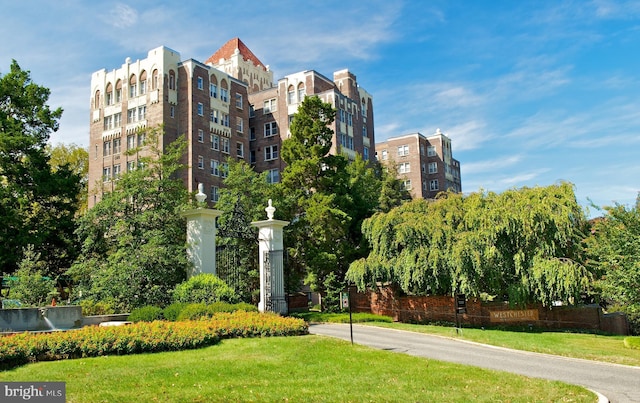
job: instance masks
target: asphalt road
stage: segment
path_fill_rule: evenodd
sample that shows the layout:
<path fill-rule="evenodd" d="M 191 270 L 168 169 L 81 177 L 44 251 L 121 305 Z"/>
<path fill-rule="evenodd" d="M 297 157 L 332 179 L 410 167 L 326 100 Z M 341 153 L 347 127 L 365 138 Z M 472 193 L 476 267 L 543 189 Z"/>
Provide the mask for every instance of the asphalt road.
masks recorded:
<path fill-rule="evenodd" d="M 503 371 L 534 377 L 560 381 L 583 386 L 603 395 L 613 403 L 640 402 L 640 368 L 536 353 L 525 352 L 458 340 L 444 337 L 370 326 L 353 325 L 353 339 L 354 343 L 391 351 L 456 363 Z M 312 324 L 309 328 L 310 333 L 350 340 L 350 329 L 348 324 Z"/>

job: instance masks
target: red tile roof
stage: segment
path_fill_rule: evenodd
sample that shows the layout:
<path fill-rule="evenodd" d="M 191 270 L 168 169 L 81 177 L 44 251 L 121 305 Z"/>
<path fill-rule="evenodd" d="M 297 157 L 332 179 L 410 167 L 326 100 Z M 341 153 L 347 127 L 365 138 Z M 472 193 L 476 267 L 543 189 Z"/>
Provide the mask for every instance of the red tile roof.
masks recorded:
<path fill-rule="evenodd" d="M 266 69 L 264 65 L 242 41 L 237 37 L 230 40 L 226 43 L 204 62 L 207 64 L 217 64 L 219 60 L 223 58 L 227 60 L 231 58 L 237 48 L 245 61 L 250 60 L 254 65 L 262 67 Z"/>

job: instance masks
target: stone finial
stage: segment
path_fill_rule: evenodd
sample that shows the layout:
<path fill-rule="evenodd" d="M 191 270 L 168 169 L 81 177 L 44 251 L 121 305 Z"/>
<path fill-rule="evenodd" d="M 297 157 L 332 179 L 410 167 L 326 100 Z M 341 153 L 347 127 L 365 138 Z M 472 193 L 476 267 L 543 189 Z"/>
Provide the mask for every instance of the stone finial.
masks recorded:
<path fill-rule="evenodd" d="M 272 220 L 274 216 L 274 213 L 276 209 L 272 205 L 272 199 L 268 199 L 268 207 L 265 208 L 265 210 L 267 214 L 267 218 L 270 220 Z"/>
<path fill-rule="evenodd" d="M 201 203 L 205 201 L 207 196 L 206 195 L 203 191 L 204 190 L 204 186 L 203 183 L 199 183 L 198 186 L 198 192 L 195 196 L 197 202 Z"/>

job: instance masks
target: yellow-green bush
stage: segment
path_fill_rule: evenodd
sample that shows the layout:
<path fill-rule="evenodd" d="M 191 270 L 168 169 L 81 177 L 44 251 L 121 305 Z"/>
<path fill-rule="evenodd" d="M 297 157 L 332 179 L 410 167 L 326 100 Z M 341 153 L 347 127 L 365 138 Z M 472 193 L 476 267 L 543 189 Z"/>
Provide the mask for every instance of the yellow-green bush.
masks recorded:
<path fill-rule="evenodd" d="M 127 326 L 107 327 L 90 326 L 71 331 L 47 333 L 21 333 L 10 336 L 0 337 L 0 366 L 7 368 L 30 362 L 107 355 L 122 355 L 148 352 L 171 351 L 197 348 L 217 343 L 220 338 L 277 336 L 299 335 L 308 333 L 308 326 L 301 319 L 287 318 L 272 314 L 239 311 L 234 313 L 219 313 L 210 318 L 190 321 L 176 322 L 157 321 L 151 322 L 139 322 Z"/>

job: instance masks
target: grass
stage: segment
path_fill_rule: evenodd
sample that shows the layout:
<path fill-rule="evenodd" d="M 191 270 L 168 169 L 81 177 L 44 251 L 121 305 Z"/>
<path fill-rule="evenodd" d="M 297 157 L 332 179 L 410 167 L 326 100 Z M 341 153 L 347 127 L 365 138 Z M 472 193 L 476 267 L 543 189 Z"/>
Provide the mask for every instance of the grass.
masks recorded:
<path fill-rule="evenodd" d="M 640 366 L 640 337 L 631 337 L 595 334 L 543 331 L 538 330 L 530 331 L 515 331 L 491 329 L 463 328 L 461 332 L 456 332 L 452 326 L 419 325 L 415 324 L 392 323 L 390 318 L 368 314 L 364 314 L 367 319 L 360 322 L 370 325 L 457 338 L 470 341 L 520 350 L 607 362 L 635 366 Z M 343 323 L 344 315 L 348 318 L 348 314 L 329 314 L 315 313 L 309 317 L 301 316 L 307 320 L 313 322 L 338 322 Z M 354 323 L 357 323 L 356 318 L 359 314 L 354 314 Z M 375 322 L 375 317 L 384 319 Z"/>
<path fill-rule="evenodd" d="M 0 381 L 66 381 L 67 402 L 231 402 L 238 401 L 383 402 L 431 401 L 452 402 L 537 402 L 595 402 L 595 395 L 581 387 L 516 375 L 447 363 L 351 345 L 347 342 L 318 336 L 300 336 L 225 340 L 221 344 L 197 350 L 128 356 L 113 356 L 31 364 L 0 373 Z"/>

